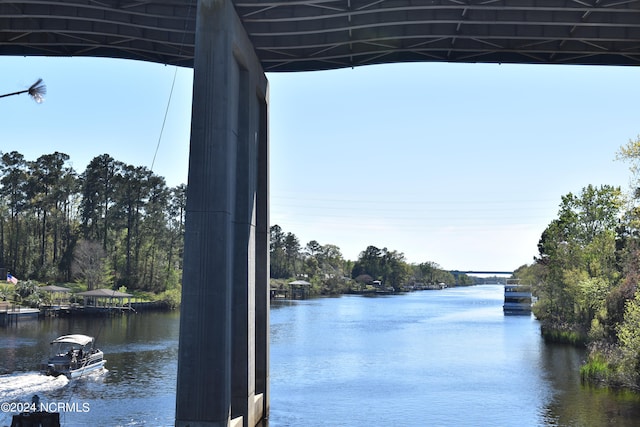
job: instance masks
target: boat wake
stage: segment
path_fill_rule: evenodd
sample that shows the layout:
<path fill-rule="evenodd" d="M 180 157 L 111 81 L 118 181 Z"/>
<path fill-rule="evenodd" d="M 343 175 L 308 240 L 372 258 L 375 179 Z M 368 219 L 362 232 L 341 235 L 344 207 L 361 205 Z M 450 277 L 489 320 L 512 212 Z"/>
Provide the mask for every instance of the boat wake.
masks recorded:
<path fill-rule="evenodd" d="M 27 401 L 31 401 L 31 396 L 35 394 L 56 390 L 68 385 L 69 380 L 63 375 L 57 377 L 47 376 L 37 372 L 24 372 L 24 373 L 4 375 L 0 375 L 0 402 L 10 402 L 19 400 L 22 401 L 28 397 Z"/>

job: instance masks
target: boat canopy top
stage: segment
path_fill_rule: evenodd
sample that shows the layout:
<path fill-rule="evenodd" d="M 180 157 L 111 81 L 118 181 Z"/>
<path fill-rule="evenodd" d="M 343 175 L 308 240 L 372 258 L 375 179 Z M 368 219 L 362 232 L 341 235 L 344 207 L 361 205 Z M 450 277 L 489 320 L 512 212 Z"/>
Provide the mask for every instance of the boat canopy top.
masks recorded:
<path fill-rule="evenodd" d="M 73 334 L 71 335 L 67 335 L 59 337 L 50 343 L 52 344 L 59 343 L 66 343 L 77 344 L 83 346 L 87 345 L 93 341 L 93 337 L 85 335 L 79 334 Z"/>

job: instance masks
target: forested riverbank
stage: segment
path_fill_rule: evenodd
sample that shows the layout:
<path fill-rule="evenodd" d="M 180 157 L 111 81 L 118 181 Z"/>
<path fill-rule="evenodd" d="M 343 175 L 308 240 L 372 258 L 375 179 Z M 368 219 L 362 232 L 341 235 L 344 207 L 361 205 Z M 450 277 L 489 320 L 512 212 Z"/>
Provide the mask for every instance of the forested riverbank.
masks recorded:
<path fill-rule="evenodd" d="M 361 293 L 374 290 L 378 287 L 390 292 L 399 292 L 443 283 L 449 286 L 474 284 L 474 279 L 462 273 L 456 277 L 450 272 L 440 267 L 436 262 L 428 261 L 421 263 L 409 263 L 400 251 L 368 245 L 355 261 L 345 259 L 338 246 L 331 244 L 323 245 L 313 239 L 303 247 L 295 234 L 291 232 L 285 232 L 279 225 L 273 225 L 270 230 L 271 284 L 277 289 L 283 289 L 289 282 L 301 278 L 309 282 L 311 295 L 331 295 L 355 293 Z"/>
<path fill-rule="evenodd" d="M 0 211 L 0 266 L 5 267 L 17 277 L 45 282 L 69 282 L 78 278 L 88 283 L 90 289 L 105 284 L 123 286 L 133 290 L 161 291 L 178 284 L 183 242 L 186 185 L 169 188 L 164 179 L 147 168 L 124 164 L 105 154 L 94 158 L 81 174 L 71 166 L 69 156 L 59 152 L 43 155 L 31 162 L 18 152 L 2 154 L 0 165 L 0 196 L 2 200 Z"/>
<path fill-rule="evenodd" d="M 16 286 L 10 282 L 0 285 L 0 299 L 12 300 L 34 306 L 45 301 L 47 294 L 37 293 L 38 284 L 62 284 L 75 292 L 107 287 L 132 293 L 141 299 L 166 300 L 169 306 L 179 305 L 186 194 L 186 185 L 169 188 L 164 179 L 147 168 L 123 163 L 106 154 L 94 157 L 81 173 L 74 169 L 69 155 L 58 152 L 43 155 L 34 160 L 26 159 L 20 152 L 2 153 L 0 160 L 0 268 L 4 268 L 21 282 Z M 409 265 L 401 252 L 368 246 L 357 261 L 344 260 L 338 246 L 311 241 L 304 248 L 292 232 L 285 233 L 277 224 L 271 227 L 271 276 L 276 287 L 290 279 L 302 278 L 309 279 L 311 295 L 347 293 L 366 290 L 373 281 L 381 281 L 384 286 L 399 291 L 412 286 L 443 282 L 449 285 L 456 283 L 456 278 L 433 262 Z M 462 275 L 457 278 L 458 284 L 472 284 L 468 277 Z"/>
<path fill-rule="evenodd" d="M 516 274 L 523 282 L 532 286 L 539 301 L 534 306 L 534 313 L 541 323 L 542 333 L 546 340 L 588 346 L 588 361 L 582 369 L 583 377 L 590 381 L 615 387 L 640 389 L 640 296 L 637 286 L 640 274 L 640 138 L 621 147 L 617 159 L 629 162 L 632 175 L 632 190 L 628 195 L 618 187 L 586 185 L 578 195 L 570 193 L 562 196 L 557 218 L 553 220 L 543 232 L 538 245 L 539 253 L 532 264 L 519 268 Z"/>
<path fill-rule="evenodd" d="M 164 179 L 145 167 L 129 165 L 114 159 L 106 153 L 91 160 L 82 173 L 75 170 L 68 154 L 57 152 L 43 155 L 34 160 L 25 159 L 23 155 L 15 151 L 1 154 L 0 166 L 0 265 L 21 282 L 17 291 L 26 297 L 38 283 L 75 283 L 81 291 L 105 287 L 152 294 L 168 293 L 179 298 L 182 263 L 186 185 L 169 188 Z M 13 293 L 7 286 L 0 290 L 5 298 Z"/>

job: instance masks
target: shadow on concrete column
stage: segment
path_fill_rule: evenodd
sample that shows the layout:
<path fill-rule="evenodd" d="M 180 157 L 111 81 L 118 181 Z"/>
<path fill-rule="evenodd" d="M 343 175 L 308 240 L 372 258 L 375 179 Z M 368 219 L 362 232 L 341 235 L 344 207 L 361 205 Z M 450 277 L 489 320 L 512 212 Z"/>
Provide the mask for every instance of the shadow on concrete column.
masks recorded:
<path fill-rule="evenodd" d="M 176 405 L 176 427 L 245 425 L 253 426 L 268 414 L 268 240 L 268 143 L 266 118 L 267 80 L 230 0 L 199 0 L 197 16 L 192 121 L 188 187 Z"/>

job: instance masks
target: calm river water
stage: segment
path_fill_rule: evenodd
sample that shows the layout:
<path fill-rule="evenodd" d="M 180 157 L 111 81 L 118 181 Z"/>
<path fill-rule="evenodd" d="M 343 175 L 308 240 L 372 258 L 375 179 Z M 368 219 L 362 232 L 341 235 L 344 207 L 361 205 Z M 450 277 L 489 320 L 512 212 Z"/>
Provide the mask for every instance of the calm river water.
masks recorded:
<path fill-rule="evenodd" d="M 502 315 L 502 285 L 489 285 L 382 297 L 349 296 L 273 303 L 271 313 L 271 414 L 268 427 L 289 426 L 601 426 L 637 426 L 640 421 L 640 395 L 616 393 L 581 385 L 578 372 L 584 353 L 572 347 L 544 345 L 539 336 L 539 324 L 531 317 Z M 44 402 L 71 404 L 61 418 L 63 426 L 173 426 L 179 315 L 172 313 L 148 313 L 125 317 L 93 319 L 80 318 L 27 321 L 0 330 L 0 403 L 29 401 L 36 392 Z M 85 333 L 96 336 L 107 360 L 108 372 L 73 381 L 42 376 L 35 370 L 48 350 L 48 340 L 67 333 Z M 11 413 L 0 412 L 0 426 L 11 425 Z"/>

